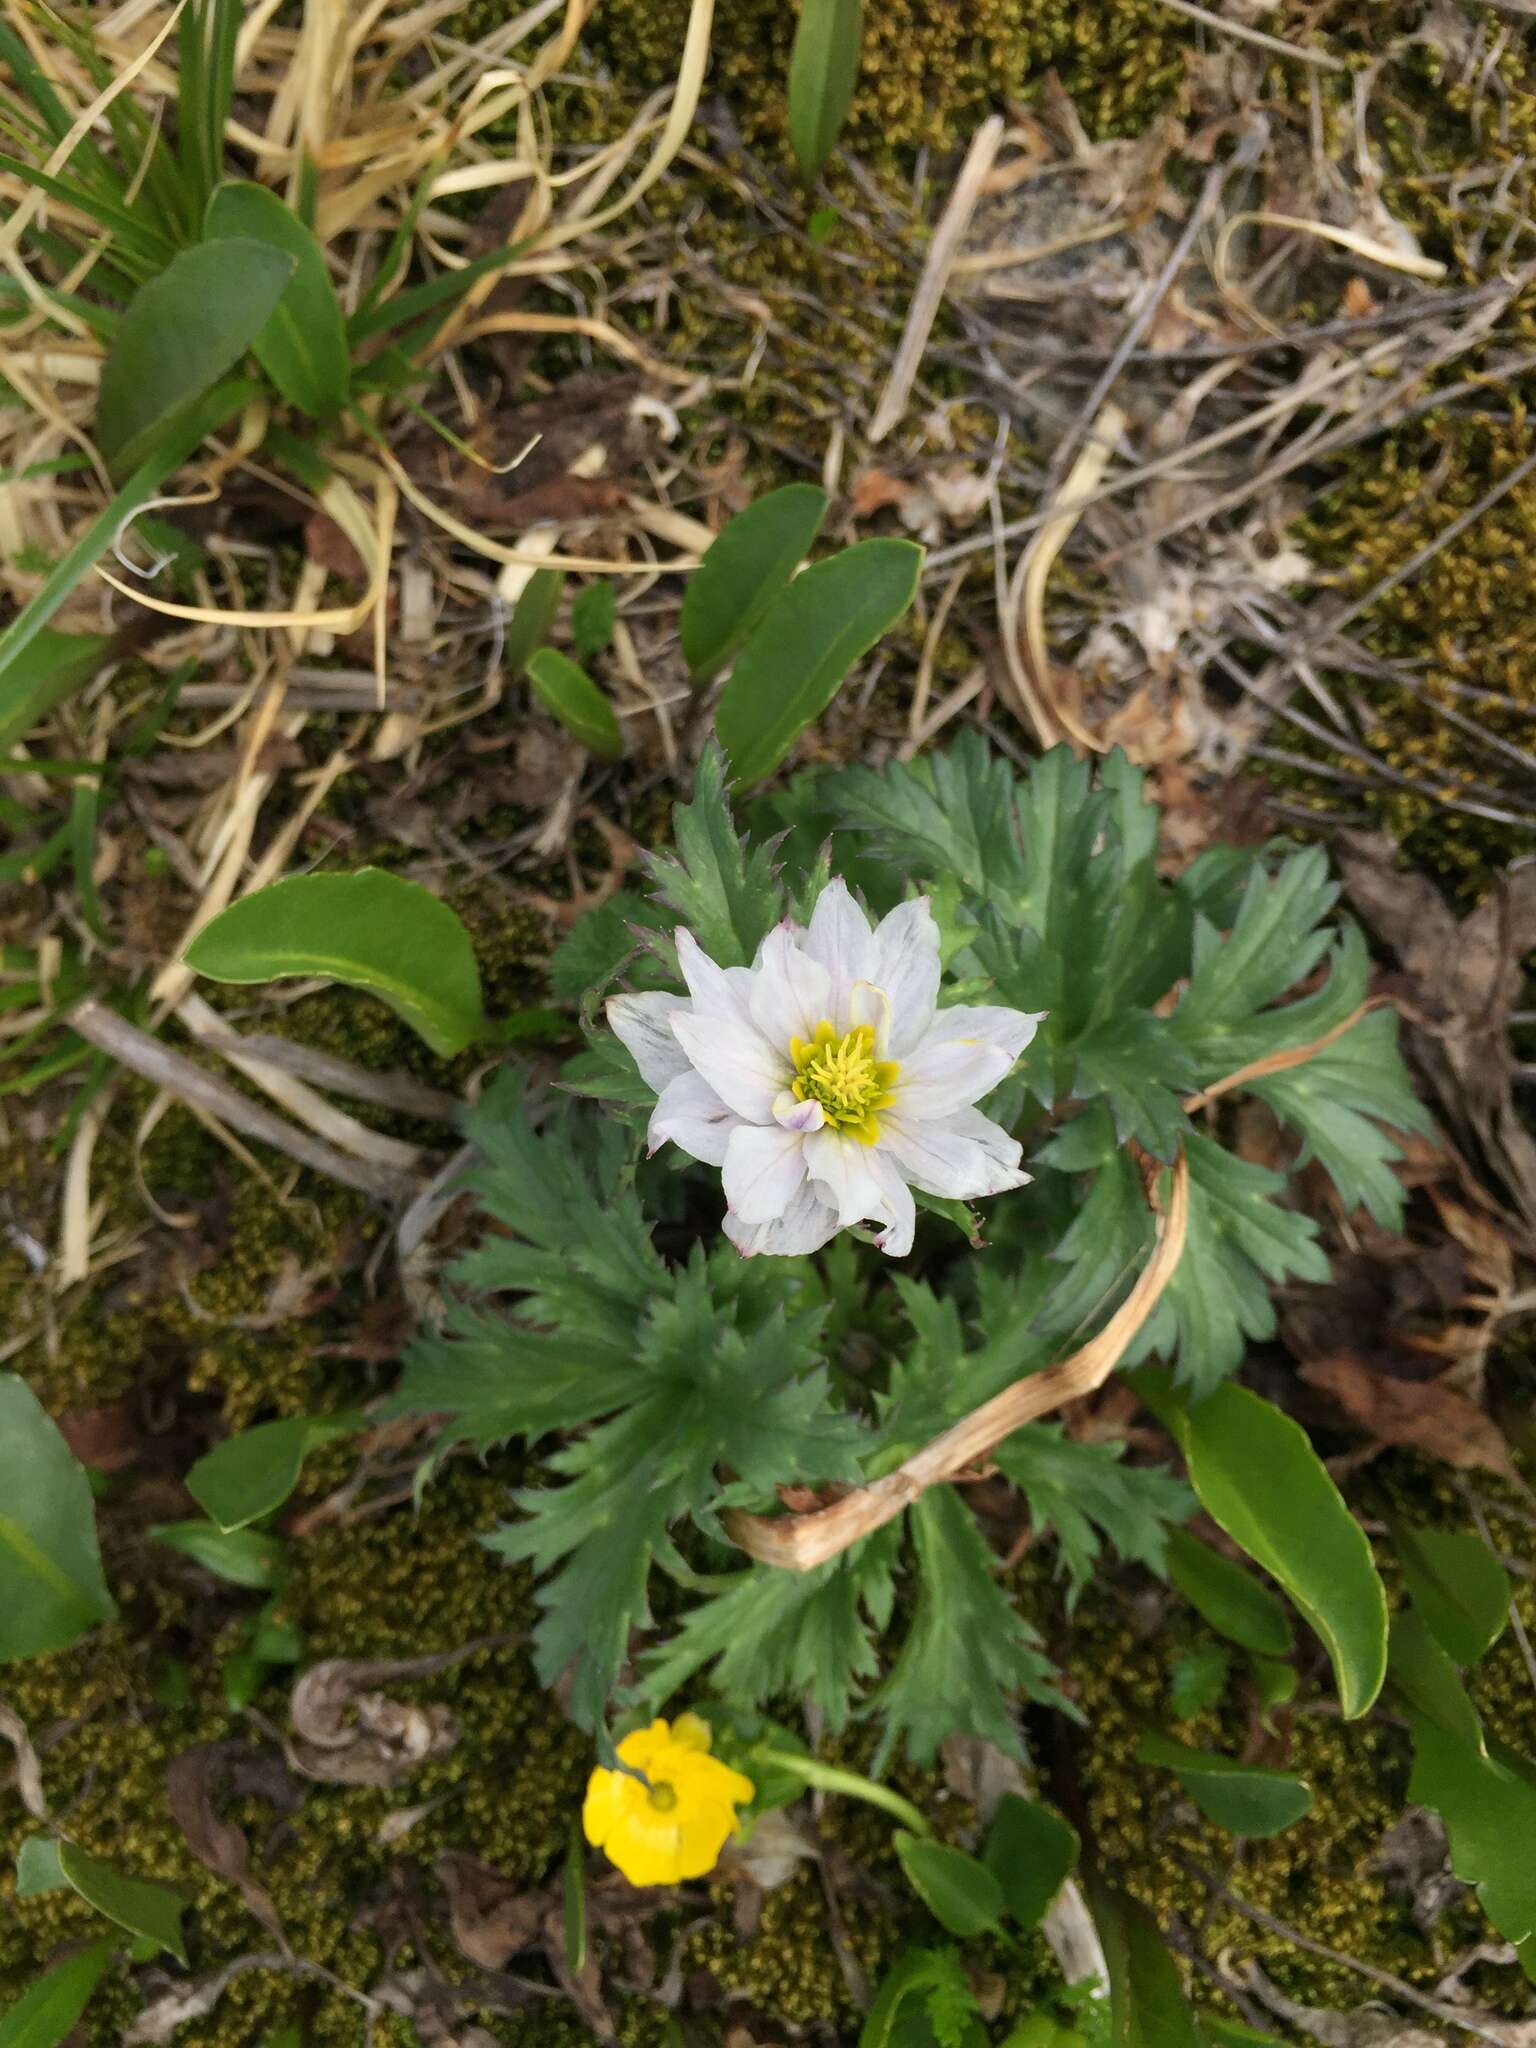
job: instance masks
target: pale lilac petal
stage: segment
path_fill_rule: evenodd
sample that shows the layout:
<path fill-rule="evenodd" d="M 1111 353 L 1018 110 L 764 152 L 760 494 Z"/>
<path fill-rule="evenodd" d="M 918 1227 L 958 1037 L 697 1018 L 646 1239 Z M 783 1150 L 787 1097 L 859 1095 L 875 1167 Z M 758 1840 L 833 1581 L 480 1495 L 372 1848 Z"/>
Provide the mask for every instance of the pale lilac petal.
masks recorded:
<path fill-rule="evenodd" d="M 712 1166 L 723 1165 L 727 1141 L 733 1131 L 743 1127 L 740 1118 L 730 1110 L 700 1074 L 688 1068 L 664 1087 L 649 1122 L 648 1141 L 653 1152 L 670 1139 L 693 1157 Z"/>
<path fill-rule="evenodd" d="M 900 905 L 881 921 L 873 933 L 869 979 L 886 993 L 890 1006 L 889 1057 L 901 1059 L 916 1048 L 934 1020 L 940 979 L 940 936 L 926 896 Z"/>
<path fill-rule="evenodd" d="M 788 1056 L 775 1053 L 756 1030 L 748 1025 L 727 1029 L 718 1018 L 704 1019 L 691 1012 L 677 1012 L 672 1027 L 687 1058 L 729 1108 L 748 1123 L 771 1124 L 774 1100 L 792 1079 L 793 1069 Z"/>
<path fill-rule="evenodd" d="M 724 1155 L 723 1188 L 731 1211 L 747 1226 L 764 1224 L 785 1213 L 805 1179 L 804 1137 L 799 1133 L 774 1127 L 764 1128 L 739 1125 L 731 1136 Z"/>
<path fill-rule="evenodd" d="M 1028 1047 L 1046 1013 L 1025 1013 L 999 1005 L 976 1006 L 959 1005 L 937 1011 L 923 1044 L 928 1045 L 952 1041 L 977 1041 L 998 1047 L 1013 1061 Z"/>
<path fill-rule="evenodd" d="M 613 996 L 605 1004 L 607 1018 L 617 1037 L 632 1054 L 644 1080 L 657 1092 L 688 1069 L 688 1061 L 670 1027 L 670 1017 L 680 1008 L 688 1008 L 688 999 L 676 994 L 658 992 Z"/>
<path fill-rule="evenodd" d="M 840 1227 L 868 1219 L 889 1225 L 897 1220 L 891 1202 L 891 1180 L 877 1161 L 877 1149 L 828 1129 L 808 1135 L 803 1142 L 807 1169 L 821 1195 L 836 1204 Z"/>
<path fill-rule="evenodd" d="M 916 1122 L 888 1114 L 881 1118 L 880 1149 L 887 1150 L 905 1178 L 929 1194 L 966 1201 L 994 1195 L 1027 1183 L 1030 1177 L 1018 1170 L 1023 1148 L 996 1125 L 974 1110 L 965 1110 L 940 1122 Z"/>
<path fill-rule="evenodd" d="M 1014 1064 L 1014 1056 L 1001 1047 L 974 1039 L 927 1043 L 902 1064 L 892 1090 L 891 1112 L 908 1122 L 944 1118 L 973 1104 L 999 1084 Z M 682 1021 L 673 1027 L 682 1032 Z"/>
<path fill-rule="evenodd" d="M 826 968 L 800 949 L 786 924 L 769 933 L 758 955 L 750 998 L 750 1014 L 757 1027 L 773 1046 L 787 1051 L 792 1038 L 811 1039 L 819 1022 L 827 1016 L 831 978 Z"/>
<path fill-rule="evenodd" d="M 784 1089 L 773 1103 L 774 1122 L 784 1129 L 804 1133 L 821 1129 L 825 1122 L 825 1110 L 820 1102 L 814 1099 L 799 1100 L 790 1089 Z"/>
<path fill-rule="evenodd" d="M 698 1014 L 750 1024 L 750 1000 L 754 978 L 751 970 L 741 967 L 722 968 L 705 953 L 686 929 L 677 931 L 676 943 L 679 965 Z"/>
<path fill-rule="evenodd" d="M 831 980 L 828 1015 L 841 1035 L 850 1027 L 849 1006 L 854 983 L 871 979 L 872 942 L 868 922 L 841 878 L 834 878 L 821 893 L 813 912 L 803 948 L 828 971 Z"/>
<path fill-rule="evenodd" d="M 728 1209 L 723 1224 L 728 1239 L 743 1256 L 767 1255 L 786 1256 L 806 1255 L 819 1249 L 838 1231 L 838 1212 L 816 1196 L 808 1180 L 803 1183 L 783 1214 L 761 1225 L 749 1226 Z"/>

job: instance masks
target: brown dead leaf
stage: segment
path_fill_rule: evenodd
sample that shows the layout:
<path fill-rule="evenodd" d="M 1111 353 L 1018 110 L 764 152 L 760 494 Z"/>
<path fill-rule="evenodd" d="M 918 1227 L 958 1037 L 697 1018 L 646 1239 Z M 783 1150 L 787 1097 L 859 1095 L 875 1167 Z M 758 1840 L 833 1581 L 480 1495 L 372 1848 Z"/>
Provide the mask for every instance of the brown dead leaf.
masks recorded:
<path fill-rule="evenodd" d="M 124 1402 L 120 1401 L 103 1406 L 67 1411 L 54 1419 L 76 1459 L 103 1472 L 115 1472 L 133 1463 L 143 1450 L 143 1439 Z"/>
<path fill-rule="evenodd" d="M 289 1765 L 316 1782 L 390 1786 L 398 1783 L 427 1760 L 450 1752 L 457 1740 L 458 1726 L 448 1707 L 438 1704 L 421 1705 L 396 1701 L 375 1688 L 436 1675 L 459 1664 L 477 1651 L 518 1640 L 511 1634 L 472 1641 L 454 1650 L 410 1659 L 327 1659 L 313 1666 L 296 1681 L 290 1700 L 291 1735 L 286 1744 Z"/>
<path fill-rule="evenodd" d="M 913 484 L 876 467 L 862 469 L 854 476 L 850 492 L 850 509 L 855 520 L 868 518 L 883 510 L 902 506 L 914 489 Z"/>
<path fill-rule="evenodd" d="M 366 566 L 354 544 L 330 515 L 318 510 L 310 514 L 304 525 L 304 545 L 307 558 L 345 581 L 366 584 L 368 577 Z"/>
<path fill-rule="evenodd" d="M 250 1845 L 242 1829 L 217 1814 L 214 1801 L 221 1789 L 236 1792 L 258 1790 L 290 1809 L 300 1798 L 275 1752 L 259 1750 L 236 1741 L 202 1744 L 173 1759 L 167 1770 L 167 1804 L 195 1859 L 235 1886 L 258 1923 L 287 1952 L 288 1946 L 281 1919 L 269 1892 L 250 1873 Z"/>
<path fill-rule="evenodd" d="M 205 2016 L 215 2008 L 231 1980 L 250 1969 L 281 1969 L 290 1959 L 286 1952 L 243 1955 L 217 1972 L 189 1983 L 174 1983 L 145 2007 L 119 2037 L 123 2048 L 161 2048 L 191 2021 Z"/>
<path fill-rule="evenodd" d="M 486 1968 L 501 1970 L 512 1957 L 542 1946 L 544 1921 L 551 1904 L 548 1892 L 531 1891 L 516 1884 L 502 1872 L 466 1853 L 445 1850 L 435 1859 L 434 1868 L 447 1893 L 453 1934 L 460 1949 L 468 1959 Z"/>
<path fill-rule="evenodd" d="M 1340 297 L 1340 312 L 1347 318 L 1359 319 L 1369 317 L 1377 308 L 1377 302 L 1368 283 L 1362 276 L 1354 275 L 1347 280 Z"/>
<path fill-rule="evenodd" d="M 1374 1371 L 1355 1355 L 1342 1352 L 1304 1364 L 1299 1371 L 1304 1382 L 1331 1395 L 1354 1423 L 1380 1444 L 1415 1449 L 1462 1469 L 1481 1467 L 1518 1482 L 1519 1477 L 1505 1440 L 1493 1421 L 1476 1403 L 1441 1380 L 1413 1381 Z"/>

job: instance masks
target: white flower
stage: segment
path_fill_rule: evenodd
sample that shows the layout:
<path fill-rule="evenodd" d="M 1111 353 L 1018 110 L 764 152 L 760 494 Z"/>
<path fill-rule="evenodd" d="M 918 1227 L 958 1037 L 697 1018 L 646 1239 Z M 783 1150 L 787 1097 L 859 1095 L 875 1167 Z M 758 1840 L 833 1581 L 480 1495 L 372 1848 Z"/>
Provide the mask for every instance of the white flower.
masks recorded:
<path fill-rule="evenodd" d="M 817 1250 L 840 1229 L 866 1219 L 881 1225 L 878 1245 L 894 1257 L 911 1250 L 916 1219 L 912 1186 L 938 1196 L 972 1200 L 1024 1185 L 1020 1145 L 972 1106 L 1004 1078 L 1032 1037 L 1040 1017 L 1001 1007 L 937 1007 L 940 973 L 939 935 L 926 898 L 903 903 L 873 929 L 840 878 L 822 891 L 806 931 L 786 920 L 766 937 L 751 968 L 717 966 L 685 930 L 677 934 L 678 957 L 690 994 L 649 993 L 611 998 L 606 1009 L 614 1029 L 659 1097 L 648 1128 L 652 1150 L 670 1138 L 693 1157 L 723 1169 L 727 1235 L 742 1253 L 802 1254 Z"/>

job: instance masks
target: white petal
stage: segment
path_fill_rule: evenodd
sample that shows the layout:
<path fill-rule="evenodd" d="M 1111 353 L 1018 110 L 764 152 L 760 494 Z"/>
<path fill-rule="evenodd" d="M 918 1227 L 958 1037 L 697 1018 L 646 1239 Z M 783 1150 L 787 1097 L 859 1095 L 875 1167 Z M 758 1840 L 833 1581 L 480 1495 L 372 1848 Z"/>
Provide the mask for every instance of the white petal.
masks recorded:
<path fill-rule="evenodd" d="M 903 1120 L 921 1121 L 945 1117 L 976 1102 L 998 1085 L 1014 1064 L 1014 1057 L 1003 1048 L 974 1039 L 927 1043 L 902 1064 L 892 1090 L 892 1111 Z M 673 1027 L 681 1032 L 686 1020 L 681 1020 Z"/>
<path fill-rule="evenodd" d="M 773 1102 L 793 1078 L 793 1069 L 787 1051 L 775 1052 L 749 1022 L 728 1023 L 719 1017 L 702 1018 L 692 1011 L 678 1011 L 672 1019 L 673 1030 L 688 1060 L 729 1108 L 749 1123 L 763 1125 L 773 1122 Z"/>
<path fill-rule="evenodd" d="M 773 1102 L 773 1116 L 776 1123 L 784 1129 L 805 1133 L 821 1129 L 826 1121 L 824 1108 L 821 1103 L 813 1098 L 802 1101 L 794 1095 L 792 1089 L 785 1089 Z"/>
<path fill-rule="evenodd" d="M 754 968 L 749 1006 L 752 1019 L 771 1044 L 787 1051 L 791 1038 L 810 1039 L 827 1012 L 831 979 L 827 969 L 800 949 L 787 925 L 780 925 L 766 937 Z"/>
<path fill-rule="evenodd" d="M 940 980 L 940 936 L 926 897 L 901 904 L 881 921 L 873 933 L 870 979 L 887 994 L 891 1008 L 891 1032 L 888 1056 L 899 1060 L 915 1049 L 933 1021 Z"/>
<path fill-rule="evenodd" d="M 782 1215 L 762 1225 L 749 1226 L 728 1209 L 723 1224 L 729 1240 L 743 1256 L 766 1255 L 798 1256 L 815 1252 L 835 1234 L 839 1226 L 836 1210 L 817 1197 L 806 1180 Z"/>
<path fill-rule="evenodd" d="M 880 1147 L 887 1150 L 907 1180 L 935 1196 L 968 1200 L 994 1195 L 1027 1183 L 1030 1177 L 1017 1168 L 1022 1148 L 999 1127 L 974 1110 L 964 1110 L 943 1121 L 912 1121 L 888 1114 L 882 1117 Z"/>
<path fill-rule="evenodd" d="M 876 1239 L 877 1247 L 891 1257 L 904 1257 L 911 1252 L 915 1231 L 916 1205 L 910 1189 L 898 1169 L 893 1156 L 877 1147 L 875 1151 L 875 1170 L 886 1180 L 888 1206 L 892 1219 L 889 1225 Z"/>
<path fill-rule="evenodd" d="M 808 1173 L 818 1183 L 818 1191 L 837 1205 L 839 1225 L 845 1227 L 867 1218 L 889 1225 L 898 1219 L 892 1204 L 893 1176 L 884 1170 L 890 1163 L 878 1160 L 878 1149 L 828 1129 L 808 1135 L 803 1142 Z"/>
<path fill-rule="evenodd" d="M 664 1087 L 650 1119 L 648 1138 L 651 1151 L 670 1139 L 695 1158 L 713 1166 L 723 1165 L 727 1141 L 733 1131 L 742 1128 L 741 1120 L 719 1097 L 701 1075 L 688 1068 Z"/>
<path fill-rule="evenodd" d="M 874 1056 L 882 1060 L 889 1058 L 892 1036 L 892 1005 L 884 989 L 869 981 L 856 982 L 850 994 L 848 1021 L 853 1026 L 863 1025 L 872 1028 L 874 1035 Z"/>
<path fill-rule="evenodd" d="M 688 1007 L 687 997 L 658 992 L 614 996 L 606 1002 L 606 1016 L 616 1035 L 634 1057 L 645 1082 L 660 1092 L 670 1081 L 688 1070 L 688 1061 L 670 1027 L 669 1019 L 676 1010 Z"/>
<path fill-rule="evenodd" d="M 767 1223 L 785 1213 L 805 1180 L 804 1135 L 775 1127 L 762 1128 L 739 1125 L 727 1144 L 722 1181 L 729 1208 L 747 1226 Z"/>
<path fill-rule="evenodd" d="M 1018 1058 L 1031 1042 L 1039 1024 L 1047 1013 L 1026 1013 L 997 1005 L 977 1006 L 962 1005 L 939 1010 L 935 1016 L 926 1042 L 978 1041 L 999 1047 L 1008 1054 L 1010 1061 Z"/>
<path fill-rule="evenodd" d="M 753 978 L 751 970 L 742 967 L 722 968 L 705 953 L 686 929 L 677 931 L 676 942 L 679 965 L 698 1014 L 748 1022 L 750 1018 L 750 1000 Z"/>
<path fill-rule="evenodd" d="M 868 922 L 841 878 L 834 878 L 823 890 L 814 909 L 804 944 L 805 951 L 829 971 L 831 985 L 828 1014 L 841 1035 L 850 1027 L 849 1004 L 854 983 L 871 979 L 872 944 Z"/>

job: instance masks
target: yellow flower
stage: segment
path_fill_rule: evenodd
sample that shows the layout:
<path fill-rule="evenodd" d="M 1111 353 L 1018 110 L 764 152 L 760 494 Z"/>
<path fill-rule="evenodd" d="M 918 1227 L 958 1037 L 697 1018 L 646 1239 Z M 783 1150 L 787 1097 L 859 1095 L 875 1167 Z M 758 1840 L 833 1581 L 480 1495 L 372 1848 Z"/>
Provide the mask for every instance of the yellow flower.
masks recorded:
<path fill-rule="evenodd" d="M 628 1770 L 593 1769 L 581 1814 L 586 1840 L 603 1851 L 634 1886 L 672 1885 L 711 1871 L 736 1825 L 735 1806 L 751 1801 L 756 1789 L 750 1780 L 709 1754 L 711 1733 L 705 1720 L 687 1712 L 672 1723 L 660 1718 L 623 1738 L 616 1753 Z"/>

